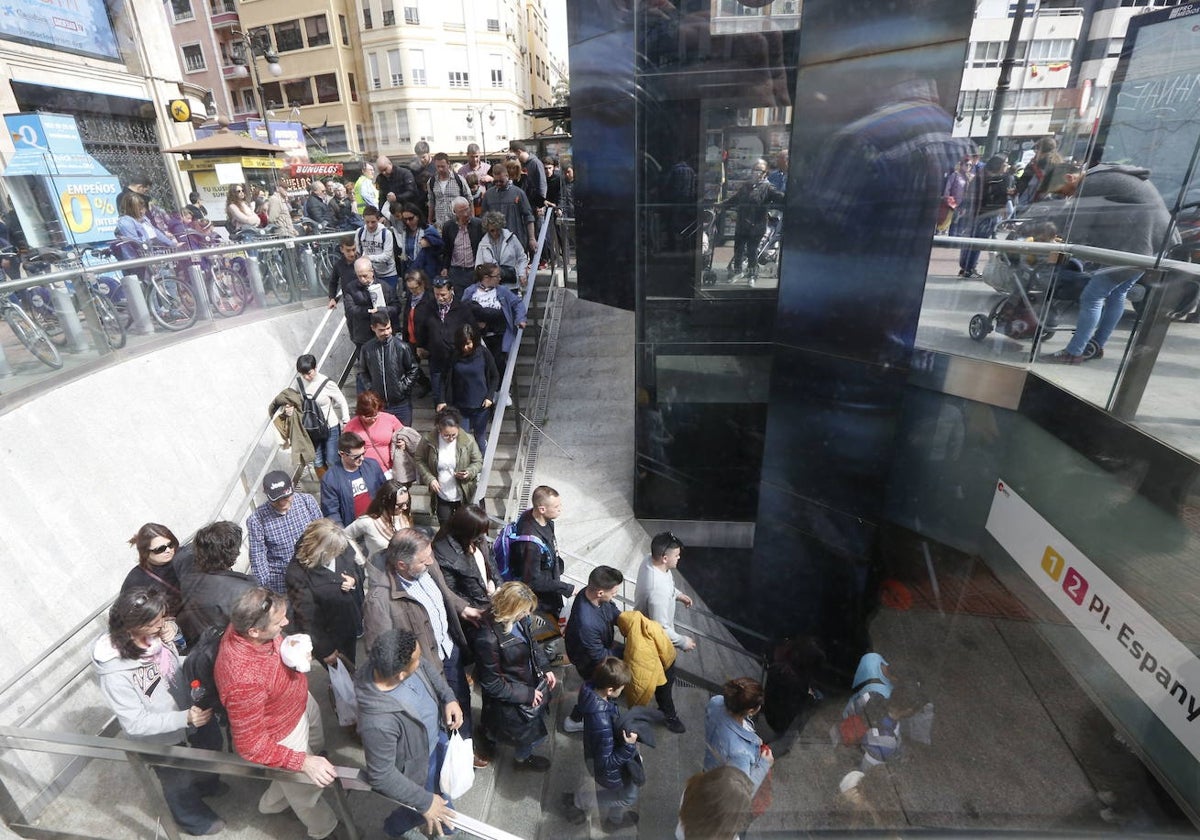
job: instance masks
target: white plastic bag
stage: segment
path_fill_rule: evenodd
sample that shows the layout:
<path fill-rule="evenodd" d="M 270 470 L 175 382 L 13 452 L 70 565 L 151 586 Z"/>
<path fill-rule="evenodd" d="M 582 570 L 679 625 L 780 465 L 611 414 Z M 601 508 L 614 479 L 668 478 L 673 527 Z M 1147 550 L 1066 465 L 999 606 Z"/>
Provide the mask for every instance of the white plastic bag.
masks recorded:
<path fill-rule="evenodd" d="M 344 726 L 349 726 L 357 723 L 357 706 L 356 693 L 352 676 L 339 657 L 328 670 L 329 680 L 334 694 L 335 708 L 339 725 Z"/>
<path fill-rule="evenodd" d="M 473 749 L 472 740 L 463 738 L 456 730 L 450 736 L 440 775 L 440 788 L 442 795 L 452 800 L 461 797 L 472 787 L 474 776 Z"/>

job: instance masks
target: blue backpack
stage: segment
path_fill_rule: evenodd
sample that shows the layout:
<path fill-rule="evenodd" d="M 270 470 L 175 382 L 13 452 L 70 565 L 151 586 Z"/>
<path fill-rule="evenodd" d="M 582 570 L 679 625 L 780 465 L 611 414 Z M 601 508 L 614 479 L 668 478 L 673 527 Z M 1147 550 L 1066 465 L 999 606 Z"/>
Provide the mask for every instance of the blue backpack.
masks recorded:
<path fill-rule="evenodd" d="M 500 531 L 493 544 L 493 557 L 502 578 L 506 581 L 522 580 L 521 570 L 514 570 L 511 565 L 511 556 L 514 543 L 533 543 L 540 549 L 542 567 L 548 569 L 553 567 L 554 558 L 549 548 L 542 539 L 533 535 L 521 535 L 517 533 L 518 521 L 513 521 L 504 526 Z"/>

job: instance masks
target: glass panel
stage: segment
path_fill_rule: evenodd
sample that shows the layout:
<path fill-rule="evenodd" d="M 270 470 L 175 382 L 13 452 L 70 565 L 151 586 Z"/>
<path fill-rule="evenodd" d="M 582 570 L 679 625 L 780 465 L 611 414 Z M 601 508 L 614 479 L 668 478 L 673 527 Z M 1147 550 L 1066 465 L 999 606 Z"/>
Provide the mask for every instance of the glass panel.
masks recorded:
<path fill-rule="evenodd" d="M 331 41 L 329 29 L 328 18 L 323 14 L 305 18 L 305 24 L 308 47 L 315 47 L 328 45 Z"/>
<path fill-rule="evenodd" d="M 291 20 L 275 24 L 273 28 L 276 48 L 280 52 L 294 51 L 304 48 L 299 20 Z"/>

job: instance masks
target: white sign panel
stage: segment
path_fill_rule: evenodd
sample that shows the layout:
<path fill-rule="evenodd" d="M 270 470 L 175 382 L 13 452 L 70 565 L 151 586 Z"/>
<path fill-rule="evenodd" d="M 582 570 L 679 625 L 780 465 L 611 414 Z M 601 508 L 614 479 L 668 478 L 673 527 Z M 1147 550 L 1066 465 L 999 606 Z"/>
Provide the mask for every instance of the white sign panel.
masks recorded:
<path fill-rule="evenodd" d="M 1193 756 L 1200 760 L 1200 660 L 1009 487 L 1002 479 L 997 486 L 985 528 Z"/>

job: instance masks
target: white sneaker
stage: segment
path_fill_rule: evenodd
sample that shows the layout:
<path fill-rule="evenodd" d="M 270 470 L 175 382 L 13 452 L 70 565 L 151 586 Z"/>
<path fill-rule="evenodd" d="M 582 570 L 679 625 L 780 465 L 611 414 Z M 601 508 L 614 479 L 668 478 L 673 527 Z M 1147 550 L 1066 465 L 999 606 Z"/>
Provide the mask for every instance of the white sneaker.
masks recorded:
<path fill-rule="evenodd" d="M 563 720 L 563 731 L 567 733 L 575 733 L 582 732 L 585 728 L 582 720 L 578 722 L 573 721 L 569 716 Z"/>

